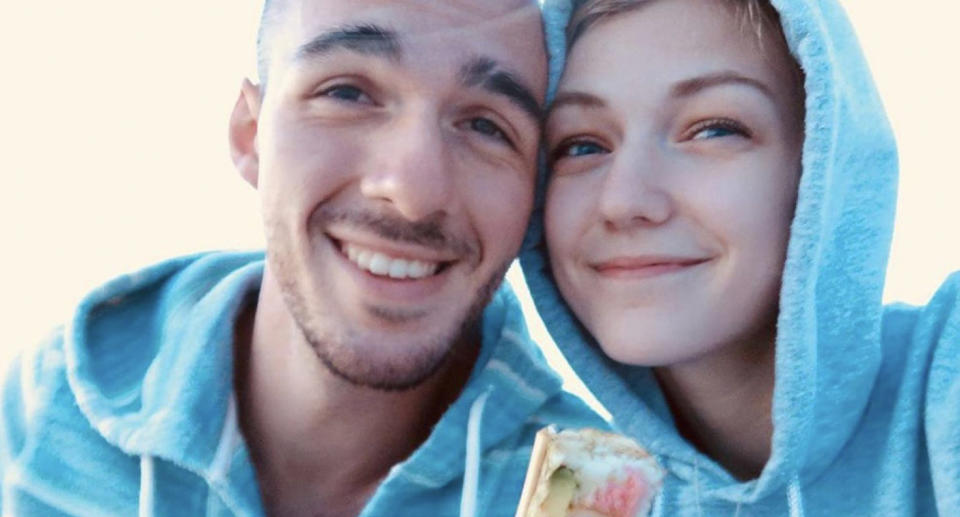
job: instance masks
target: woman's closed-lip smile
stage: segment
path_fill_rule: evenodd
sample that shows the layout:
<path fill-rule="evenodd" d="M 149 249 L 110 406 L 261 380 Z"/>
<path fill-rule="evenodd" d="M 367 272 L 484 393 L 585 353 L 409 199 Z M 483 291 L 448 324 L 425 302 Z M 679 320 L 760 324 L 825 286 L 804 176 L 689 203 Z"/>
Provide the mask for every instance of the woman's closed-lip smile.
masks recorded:
<path fill-rule="evenodd" d="M 605 260 L 590 263 L 590 266 L 602 276 L 622 278 L 646 278 L 681 271 L 707 262 L 711 258 L 656 255 L 638 255 L 634 256 L 620 256 Z"/>

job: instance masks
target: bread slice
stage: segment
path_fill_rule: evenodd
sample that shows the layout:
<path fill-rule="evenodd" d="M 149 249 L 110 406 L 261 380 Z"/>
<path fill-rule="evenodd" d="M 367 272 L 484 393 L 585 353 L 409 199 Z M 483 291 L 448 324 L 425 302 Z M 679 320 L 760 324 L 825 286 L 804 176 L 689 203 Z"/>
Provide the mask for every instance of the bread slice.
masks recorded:
<path fill-rule="evenodd" d="M 516 517 L 642 517 L 648 515 L 653 498 L 659 490 L 665 473 L 653 457 L 632 440 L 624 436 L 592 429 L 555 431 L 551 426 L 537 433 Z"/>

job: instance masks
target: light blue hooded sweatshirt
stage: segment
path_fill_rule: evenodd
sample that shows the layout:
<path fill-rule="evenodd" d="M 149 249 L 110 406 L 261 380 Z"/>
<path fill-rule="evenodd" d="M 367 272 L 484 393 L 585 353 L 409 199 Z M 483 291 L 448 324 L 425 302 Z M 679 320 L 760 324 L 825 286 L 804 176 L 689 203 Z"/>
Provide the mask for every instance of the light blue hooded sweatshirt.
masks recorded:
<path fill-rule="evenodd" d="M 760 477 L 741 483 L 679 436 L 664 397 L 650 369 L 611 362 L 579 327 L 552 280 L 542 239 L 542 211 L 535 214 L 521 263 L 540 316 L 572 367 L 612 416 L 615 427 L 647 447 L 669 472 L 652 514 L 659 516 L 869 516 L 960 515 L 960 275 L 950 276 L 926 307 L 882 306 L 882 295 L 896 200 L 897 155 L 891 131 L 852 28 L 836 0 L 775 0 L 791 51 L 805 72 L 806 128 L 799 193 L 782 281 L 776 348 L 771 455 Z M 555 84 L 564 52 L 563 29 L 571 12 L 568 0 L 547 0 L 548 36 Z M 957 239 L 954 226 L 944 221 L 944 239 Z"/>
<path fill-rule="evenodd" d="M 0 427 L 0 507 L 4 516 L 74 515 L 91 516 L 254 516 L 263 514 L 255 471 L 239 428 L 233 386 L 233 331 L 238 313 L 255 299 L 263 273 L 263 254 L 211 253 L 172 260 L 113 281 L 89 294 L 80 304 L 68 326 L 42 347 L 28 351 L 15 363 L 3 386 Z M 393 467 L 365 508 L 361 516 L 512 516 L 518 503 L 534 434 L 549 422 L 574 427 L 605 424 L 579 400 L 561 390 L 561 379 L 549 368 L 527 334 L 520 308 L 508 286 L 499 289 L 482 316 L 482 350 L 468 383 L 423 443 L 408 459 Z"/>

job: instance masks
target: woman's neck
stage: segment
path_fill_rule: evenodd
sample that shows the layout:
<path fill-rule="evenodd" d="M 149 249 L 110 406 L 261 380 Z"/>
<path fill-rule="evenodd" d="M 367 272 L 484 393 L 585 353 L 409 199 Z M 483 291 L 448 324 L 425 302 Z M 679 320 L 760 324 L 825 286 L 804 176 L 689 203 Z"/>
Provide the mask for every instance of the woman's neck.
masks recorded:
<path fill-rule="evenodd" d="M 679 433 L 702 452 L 716 461 L 737 479 L 746 480 L 758 477 L 769 458 L 773 430 L 771 406 L 774 385 L 775 327 L 762 332 L 748 341 L 729 345 L 709 355 L 687 362 L 653 369 L 669 405 Z"/>

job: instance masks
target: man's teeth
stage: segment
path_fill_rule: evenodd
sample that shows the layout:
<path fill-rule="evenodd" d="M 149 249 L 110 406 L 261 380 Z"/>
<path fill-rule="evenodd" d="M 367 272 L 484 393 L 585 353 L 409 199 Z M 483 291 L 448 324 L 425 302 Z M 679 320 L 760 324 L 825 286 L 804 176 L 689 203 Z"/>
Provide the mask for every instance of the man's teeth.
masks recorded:
<path fill-rule="evenodd" d="M 343 249 L 348 258 L 360 268 L 377 276 L 388 276 L 395 279 L 418 279 L 427 277 L 436 273 L 440 263 L 395 258 L 382 253 L 358 248 L 349 244 L 344 244 Z"/>

